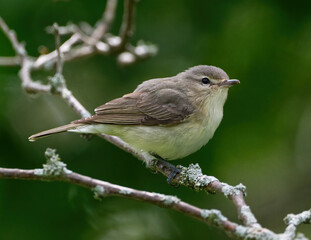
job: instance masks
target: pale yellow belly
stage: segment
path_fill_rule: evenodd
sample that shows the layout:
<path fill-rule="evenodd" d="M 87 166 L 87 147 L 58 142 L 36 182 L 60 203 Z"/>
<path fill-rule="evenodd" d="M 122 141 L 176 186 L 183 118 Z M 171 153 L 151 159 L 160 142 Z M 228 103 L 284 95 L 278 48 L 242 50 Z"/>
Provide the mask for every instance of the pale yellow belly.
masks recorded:
<path fill-rule="evenodd" d="M 137 126 L 107 125 L 103 124 L 97 125 L 92 125 L 79 130 L 78 132 L 104 133 L 120 137 L 123 140 L 139 151 L 143 151 L 158 155 L 167 160 L 172 160 L 182 158 L 198 150 L 209 141 L 212 137 L 219 123 L 219 121 L 216 125 L 185 122 L 174 126 Z"/>
<path fill-rule="evenodd" d="M 213 136 L 206 136 L 203 131 L 205 130 L 200 127 L 194 126 L 185 123 L 175 126 L 170 127 L 152 126 L 153 127 L 145 126 L 137 126 L 133 127 L 129 126 L 123 127 L 121 135 L 119 129 L 118 132 L 120 137 L 131 145 L 138 150 L 142 150 L 159 155 L 161 157 L 167 160 L 171 160 L 175 159 L 182 158 L 196 151 L 202 147 Z"/>

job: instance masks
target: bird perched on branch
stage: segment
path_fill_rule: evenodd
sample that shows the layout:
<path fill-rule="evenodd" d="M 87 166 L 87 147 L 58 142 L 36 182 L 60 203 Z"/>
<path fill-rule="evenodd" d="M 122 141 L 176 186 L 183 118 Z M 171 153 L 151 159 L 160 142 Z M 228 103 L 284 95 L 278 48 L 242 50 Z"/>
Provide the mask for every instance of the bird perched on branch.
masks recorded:
<path fill-rule="evenodd" d="M 232 86 L 240 82 L 235 79 L 229 79 L 228 75 L 221 69 L 213 66 L 201 65 L 191 68 L 172 77 L 153 79 L 145 81 L 138 86 L 134 92 L 127 94 L 120 98 L 115 99 L 102 105 L 95 109 L 95 115 L 88 118 L 73 121 L 72 123 L 35 134 L 29 137 L 29 141 L 34 141 L 42 137 L 57 133 L 65 132 L 88 133 L 96 134 L 103 133 L 119 137 L 137 150 L 147 152 L 157 157 L 167 160 L 172 160 L 182 158 L 198 150 L 210 140 L 221 121 L 223 116 L 223 107 L 227 97 L 228 89 Z"/>

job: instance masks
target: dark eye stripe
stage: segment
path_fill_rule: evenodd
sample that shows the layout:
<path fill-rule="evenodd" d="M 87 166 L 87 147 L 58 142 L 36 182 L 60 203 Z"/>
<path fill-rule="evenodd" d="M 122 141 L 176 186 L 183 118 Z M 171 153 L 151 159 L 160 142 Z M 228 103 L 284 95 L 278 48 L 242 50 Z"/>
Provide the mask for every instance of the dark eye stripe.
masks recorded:
<path fill-rule="evenodd" d="M 209 84 L 210 82 L 209 78 L 205 77 L 203 78 L 202 79 L 202 83 L 205 84 Z"/>

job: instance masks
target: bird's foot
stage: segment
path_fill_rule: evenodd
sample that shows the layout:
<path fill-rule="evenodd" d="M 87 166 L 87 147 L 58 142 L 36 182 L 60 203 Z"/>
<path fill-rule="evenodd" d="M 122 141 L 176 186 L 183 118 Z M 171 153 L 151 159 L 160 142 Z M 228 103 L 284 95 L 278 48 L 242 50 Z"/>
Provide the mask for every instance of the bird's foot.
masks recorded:
<path fill-rule="evenodd" d="M 95 136 L 92 134 L 85 133 L 87 134 L 81 134 L 80 136 L 84 139 L 88 141 L 89 141 Z"/>
<path fill-rule="evenodd" d="M 158 174 L 158 171 L 154 169 L 151 168 L 149 169 L 152 174 Z"/>
<path fill-rule="evenodd" d="M 181 170 L 161 157 L 157 155 L 154 156 L 157 158 L 158 162 L 160 162 L 162 166 L 162 168 L 166 168 L 170 170 L 171 173 L 167 179 L 167 181 L 171 186 L 178 187 L 181 185 L 177 184 L 173 184 L 172 182 L 177 175 L 181 172 Z"/>
<path fill-rule="evenodd" d="M 167 182 L 172 186 L 177 188 L 181 185 L 179 184 L 173 184 L 172 181 L 175 177 L 177 175 L 181 172 L 181 170 L 174 166 L 175 167 L 167 179 Z"/>

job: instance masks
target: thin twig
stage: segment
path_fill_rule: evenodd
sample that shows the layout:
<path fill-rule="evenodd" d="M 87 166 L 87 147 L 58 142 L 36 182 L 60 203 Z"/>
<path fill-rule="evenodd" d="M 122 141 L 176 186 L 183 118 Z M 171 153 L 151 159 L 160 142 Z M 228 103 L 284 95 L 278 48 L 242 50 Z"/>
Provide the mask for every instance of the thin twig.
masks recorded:
<path fill-rule="evenodd" d="M 132 36 L 134 31 L 134 22 L 135 10 L 136 0 L 125 0 L 124 3 L 124 10 L 123 19 L 119 35 L 121 39 L 120 45 L 119 45 L 118 49 L 119 51 L 123 50 L 126 44 Z"/>
<path fill-rule="evenodd" d="M 86 110 L 86 109 L 73 95 L 70 90 L 69 91 L 67 87 L 63 88 L 62 88 L 61 92 L 61 96 L 66 103 L 79 115 L 83 118 L 87 118 L 91 116 L 90 112 Z"/>
<path fill-rule="evenodd" d="M 32 81 L 31 73 L 34 68 L 35 63 L 33 59 L 27 56 L 26 50 L 23 45 L 18 42 L 15 32 L 9 29 L 5 22 L 0 18 L 0 26 L 11 42 L 14 49 L 19 56 L 21 68 L 19 72 L 19 75 L 22 81 L 22 86 L 24 90 L 28 93 L 52 93 L 59 94 L 69 106 L 75 110 L 82 118 L 89 117 L 90 114 L 83 106 L 73 95 L 68 89 L 65 82 L 64 78 L 61 74 L 63 65 L 62 60 L 60 48 L 60 42 L 57 23 L 54 25 L 56 48 L 55 52 L 56 56 L 55 58 L 57 61 L 57 74 L 51 78 L 51 82 L 48 86 L 37 81 Z M 75 42 L 79 40 L 73 35 L 69 40 L 62 45 L 63 48 L 69 47 Z M 45 61 L 46 64 L 49 61 Z"/>
<path fill-rule="evenodd" d="M 57 71 L 56 75 L 52 78 L 50 78 L 52 86 L 55 88 L 56 92 L 60 94 L 60 95 L 67 104 L 76 111 L 76 113 L 80 115 L 82 118 L 86 118 L 91 116 L 91 115 L 84 107 L 73 95 L 66 85 L 66 82 L 62 74 L 63 66 L 62 54 L 60 50 L 60 40 L 59 27 L 57 23 L 54 23 L 53 26 L 54 31 L 55 41 L 57 56 L 57 61 L 56 68 L 57 66 Z"/>
<path fill-rule="evenodd" d="M 124 13 L 119 36 L 117 37 L 108 37 L 105 42 L 100 40 L 102 36 L 108 32 L 114 20 L 117 2 L 117 0 L 108 0 L 102 19 L 100 20 L 90 36 L 88 36 L 84 33 L 75 25 L 71 24 L 64 27 L 59 27 L 62 33 L 72 33 L 71 37 L 59 46 L 59 51 L 63 57 L 62 60 L 65 61 L 87 57 L 96 54 L 101 54 L 105 55 L 114 54 L 118 54 L 123 51 L 126 45 L 133 34 L 134 28 L 134 19 L 136 0 L 125 0 Z M 153 56 L 157 53 L 157 47 L 149 43 L 147 44 L 140 44 L 136 47 L 129 45 L 128 48 L 133 51 L 134 58 L 129 62 L 123 58 L 118 58 L 118 62 L 122 65 L 129 65 L 139 61 L 144 60 Z M 34 59 L 30 70 L 32 71 L 44 68 L 48 69 L 57 62 L 57 49 L 47 54 L 42 55 Z M 16 55 L 23 57 L 27 55 L 24 46 L 18 42 L 14 31 L 10 30 L 1 17 L 0 20 L 0 26 L 11 42 L 15 51 L 19 54 Z M 6 58 L 8 59 L 1 59 L 0 66 L 9 66 L 18 65 L 16 61 L 12 62 L 12 59 Z"/>
<path fill-rule="evenodd" d="M 56 63 L 57 72 L 58 74 L 62 74 L 63 64 L 62 58 L 62 54 L 60 50 L 60 40 L 59 27 L 57 23 L 55 23 L 53 24 L 55 40 L 55 45 L 57 53 L 57 65 Z"/>
<path fill-rule="evenodd" d="M 23 58 L 22 61 L 21 68 L 19 72 L 19 76 L 22 82 L 22 86 L 24 90 L 28 93 L 50 93 L 51 91 L 51 87 L 52 86 L 43 84 L 38 81 L 33 81 L 31 77 L 31 73 L 32 61 L 27 58 Z"/>
<path fill-rule="evenodd" d="M 117 0 L 107 0 L 106 7 L 101 20 L 98 22 L 96 27 L 91 36 L 91 37 L 94 41 L 94 43 L 98 41 L 102 36 L 109 31 L 112 24 L 114 20 L 115 16 L 116 7 L 118 2 Z"/>
<path fill-rule="evenodd" d="M 50 65 L 56 62 L 57 58 L 57 51 L 55 50 L 48 54 L 39 56 L 35 61 L 33 65 L 33 69 L 39 69 L 45 66 L 46 65 Z M 80 34 L 78 33 L 74 33 L 70 38 L 61 45 L 59 49 L 62 54 L 64 54 L 70 51 L 73 45 L 81 40 L 80 38 Z"/>
<path fill-rule="evenodd" d="M 23 58 L 27 56 L 27 54 L 23 45 L 24 44 L 20 44 L 17 38 L 15 31 L 11 30 L 3 20 L 0 16 L 0 27 L 3 31 L 12 44 L 13 48 L 17 54 L 18 55 Z"/>

